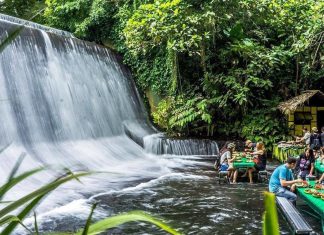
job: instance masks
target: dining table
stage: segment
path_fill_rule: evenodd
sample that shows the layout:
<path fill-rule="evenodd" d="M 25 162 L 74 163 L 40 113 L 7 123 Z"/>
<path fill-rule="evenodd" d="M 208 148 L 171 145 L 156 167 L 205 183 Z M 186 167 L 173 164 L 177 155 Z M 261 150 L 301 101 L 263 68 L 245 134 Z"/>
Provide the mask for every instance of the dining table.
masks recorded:
<path fill-rule="evenodd" d="M 252 156 L 249 157 L 243 156 L 242 157 L 243 153 L 241 153 L 241 157 L 237 157 L 237 159 L 235 159 L 233 163 L 233 167 L 238 169 L 239 168 L 250 168 L 254 167 L 255 164 L 252 159 Z"/>
<path fill-rule="evenodd" d="M 320 189 L 314 189 L 315 187 L 315 181 L 309 181 L 308 184 L 312 187 L 297 187 L 296 191 L 298 196 L 302 199 L 303 199 L 306 204 L 312 209 L 312 212 L 308 212 L 308 214 L 309 214 L 321 221 L 323 234 L 324 232 L 324 200 L 320 197 L 316 197 L 311 193 L 309 193 L 309 190 L 315 190 L 319 192 L 324 194 L 324 186 Z"/>

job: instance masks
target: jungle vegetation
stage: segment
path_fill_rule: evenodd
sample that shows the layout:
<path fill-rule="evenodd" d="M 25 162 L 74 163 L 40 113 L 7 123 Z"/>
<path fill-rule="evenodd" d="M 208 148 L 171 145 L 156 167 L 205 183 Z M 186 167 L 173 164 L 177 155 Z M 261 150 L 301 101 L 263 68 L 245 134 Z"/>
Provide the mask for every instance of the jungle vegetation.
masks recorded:
<path fill-rule="evenodd" d="M 287 99 L 307 89 L 315 89 L 324 90 L 324 2 L 316 0 L 45 0 L 3 0 L 0 6 L 0 11 L 23 18 L 32 15 L 40 9 L 44 9 L 43 14 L 35 19 L 41 23 L 72 32 L 77 37 L 99 43 L 110 47 L 123 55 L 124 62 L 129 66 L 140 91 L 144 97 L 153 94 L 158 98 L 155 106 L 151 110 L 151 116 L 155 124 L 172 135 L 198 136 L 240 138 L 252 138 L 257 141 L 262 140 L 267 144 L 277 141 L 287 135 L 286 122 L 276 109 L 279 102 Z M 17 2 L 14 9 L 10 5 Z"/>

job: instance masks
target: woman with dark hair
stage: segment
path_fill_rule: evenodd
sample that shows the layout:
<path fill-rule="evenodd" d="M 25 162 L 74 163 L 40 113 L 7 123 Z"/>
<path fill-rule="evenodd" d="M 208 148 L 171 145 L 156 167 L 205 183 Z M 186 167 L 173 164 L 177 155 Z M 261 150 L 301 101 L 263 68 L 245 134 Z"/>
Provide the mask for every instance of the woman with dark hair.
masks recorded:
<path fill-rule="evenodd" d="M 298 170 L 298 178 L 305 180 L 306 176 L 309 175 L 311 176 L 313 174 L 314 170 L 314 166 L 315 160 L 313 150 L 309 148 L 307 148 L 303 154 L 301 154 L 297 162 L 296 166 Z"/>

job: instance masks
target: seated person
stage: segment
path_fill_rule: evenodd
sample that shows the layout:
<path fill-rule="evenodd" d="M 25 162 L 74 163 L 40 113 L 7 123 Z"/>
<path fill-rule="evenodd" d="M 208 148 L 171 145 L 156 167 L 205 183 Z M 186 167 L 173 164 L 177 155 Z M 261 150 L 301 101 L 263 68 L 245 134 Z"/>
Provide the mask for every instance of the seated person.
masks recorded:
<path fill-rule="evenodd" d="M 256 143 L 254 143 L 250 140 L 246 140 L 245 144 L 245 148 L 244 151 L 247 152 L 253 152 L 256 146 Z"/>
<path fill-rule="evenodd" d="M 296 142 L 303 142 L 307 145 L 310 145 L 310 137 L 311 135 L 310 130 L 309 132 L 307 128 L 303 128 L 303 137 L 299 138 L 301 137 L 296 137 Z"/>
<path fill-rule="evenodd" d="M 218 160 L 217 158 L 214 164 L 214 168 L 217 170 L 219 170 L 220 165 L 222 164 L 221 157 L 225 152 L 229 151 L 228 147 L 227 149 L 229 143 L 232 143 L 228 141 L 226 141 L 222 148 L 219 151 L 219 156 L 220 156 Z"/>
<path fill-rule="evenodd" d="M 266 153 L 264 144 L 262 142 L 258 142 L 256 145 L 256 147 L 255 151 L 250 154 L 254 156 L 253 162 L 254 161 L 255 164 L 253 168 L 248 168 L 247 172 L 241 177 L 246 177 L 247 173 L 248 173 L 250 183 L 253 183 L 252 174 L 255 171 L 261 171 L 266 169 Z"/>
<path fill-rule="evenodd" d="M 313 154 L 313 150 L 312 150 L 309 148 L 308 147 L 305 151 L 305 153 L 301 154 L 297 162 L 296 166 L 298 170 L 298 178 L 305 180 L 307 175 L 313 176 L 312 175 L 314 171 L 314 167 L 315 159 Z"/>
<path fill-rule="evenodd" d="M 228 161 L 226 158 L 220 166 L 219 170 L 222 171 L 227 171 L 229 167 Z"/>
<path fill-rule="evenodd" d="M 233 143 L 229 143 L 227 146 L 227 151 L 224 152 L 221 156 L 220 161 L 220 165 L 224 164 L 225 163 L 225 159 L 228 163 L 228 167 L 227 171 L 229 171 L 229 175 L 228 175 L 230 179 L 233 178 L 234 172 L 235 170 L 233 166 L 233 163 L 235 159 L 235 157 L 233 157 L 233 153 L 235 149 L 235 144 Z M 233 182 L 236 183 L 236 182 L 237 181 Z"/>
<path fill-rule="evenodd" d="M 296 194 L 294 193 L 295 189 L 295 184 L 297 183 L 301 183 L 304 181 L 301 179 L 294 180 L 293 175 L 291 169 L 294 169 L 296 166 L 297 159 L 293 158 L 294 157 L 289 157 L 286 163 L 281 165 L 276 168 L 270 178 L 269 185 L 269 191 L 273 193 L 277 196 L 280 197 L 284 197 L 293 202 L 295 202 L 297 198 Z"/>

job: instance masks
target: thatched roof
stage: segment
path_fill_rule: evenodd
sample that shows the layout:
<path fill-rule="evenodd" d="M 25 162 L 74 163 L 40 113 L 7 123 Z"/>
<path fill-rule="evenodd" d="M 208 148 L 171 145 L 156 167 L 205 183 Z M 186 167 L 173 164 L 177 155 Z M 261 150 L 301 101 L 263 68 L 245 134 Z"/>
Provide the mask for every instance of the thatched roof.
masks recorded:
<path fill-rule="evenodd" d="M 302 107 L 305 105 L 310 106 L 324 106 L 324 93 L 319 90 L 306 90 L 300 95 L 292 98 L 284 102 L 281 102 L 278 106 L 279 110 L 286 114 L 288 114 L 295 111 L 297 108 Z"/>

